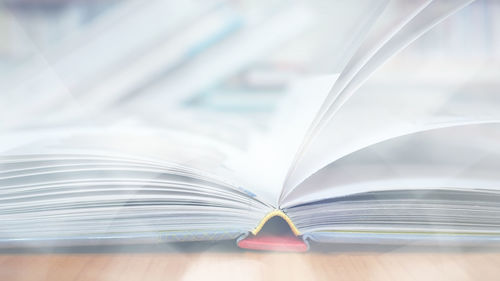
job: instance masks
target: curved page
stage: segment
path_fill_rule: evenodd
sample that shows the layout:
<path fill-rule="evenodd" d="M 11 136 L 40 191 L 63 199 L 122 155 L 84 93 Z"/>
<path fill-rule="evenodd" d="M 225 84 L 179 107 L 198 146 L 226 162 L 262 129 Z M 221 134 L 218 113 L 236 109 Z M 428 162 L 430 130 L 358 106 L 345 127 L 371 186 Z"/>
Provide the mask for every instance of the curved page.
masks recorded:
<path fill-rule="evenodd" d="M 421 67 L 414 73 L 396 78 L 389 84 L 370 81 L 348 100 L 321 132 L 310 144 L 306 153 L 298 164 L 296 171 L 288 179 L 288 183 L 295 186 L 321 168 L 350 153 L 376 143 L 399 136 L 430 129 L 465 124 L 488 122 L 494 122 L 500 119 L 500 112 L 497 108 L 500 104 L 500 98 L 496 91 L 498 83 L 488 69 L 482 69 L 481 65 L 456 72 L 458 76 L 445 77 L 426 81 L 421 79 L 422 73 L 433 75 L 439 72 L 445 72 L 449 70 L 436 68 L 432 63 Z M 457 78 L 467 82 L 456 83 Z M 293 190 L 288 186 L 288 191 Z"/>
<path fill-rule="evenodd" d="M 371 191 L 440 189 L 447 190 L 466 190 L 471 191 L 478 190 L 499 192 L 500 188 L 500 175 L 497 170 L 500 165 L 500 123 L 495 123 L 466 125 L 431 130 L 399 137 L 376 144 L 351 154 L 327 166 L 309 178 L 291 192 L 281 207 L 290 207 L 295 205 Z"/>
<path fill-rule="evenodd" d="M 391 20 L 380 20 L 379 25 L 371 31 L 372 33 L 356 55 L 352 58 L 352 62 L 344 69 L 317 116 L 312 124 L 306 137 L 289 172 L 288 178 L 280 198 L 283 200 L 287 193 L 312 172 L 303 167 L 309 165 L 304 163 L 303 158 L 309 157 L 309 150 L 315 146 L 314 142 L 328 125 L 344 104 L 371 74 L 385 62 L 434 26 L 458 10 L 472 1 L 444 1 L 436 0 L 431 3 L 421 2 L 416 3 L 413 10 L 403 11 L 404 17 L 398 12 L 394 13 L 393 9 L 386 9 L 398 16 L 392 16 Z M 317 166 L 321 167 L 325 163 L 321 163 Z M 382 38 L 376 41 L 377 36 Z"/>

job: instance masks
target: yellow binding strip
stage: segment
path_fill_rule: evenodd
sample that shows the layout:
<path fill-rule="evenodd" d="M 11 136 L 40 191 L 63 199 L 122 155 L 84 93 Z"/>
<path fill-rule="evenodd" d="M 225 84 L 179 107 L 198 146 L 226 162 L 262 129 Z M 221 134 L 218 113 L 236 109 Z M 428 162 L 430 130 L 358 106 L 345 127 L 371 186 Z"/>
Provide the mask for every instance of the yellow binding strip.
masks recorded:
<path fill-rule="evenodd" d="M 260 222 L 251 232 L 253 235 L 257 235 L 263 227 L 267 222 L 267 221 L 276 216 L 278 216 L 284 219 L 288 224 L 293 233 L 297 236 L 301 235 L 300 231 L 297 228 L 292 221 L 282 210 L 277 209 L 267 214 Z"/>

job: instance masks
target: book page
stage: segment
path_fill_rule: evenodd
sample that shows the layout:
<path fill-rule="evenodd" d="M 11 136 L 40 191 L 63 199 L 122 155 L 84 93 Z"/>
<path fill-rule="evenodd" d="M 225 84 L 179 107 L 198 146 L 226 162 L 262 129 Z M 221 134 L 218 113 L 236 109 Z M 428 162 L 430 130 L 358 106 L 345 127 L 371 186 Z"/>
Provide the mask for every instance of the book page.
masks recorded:
<path fill-rule="evenodd" d="M 499 122 L 457 126 L 435 129 L 407 135 L 381 142 L 348 155 L 325 167 L 305 181 L 290 193 L 282 207 L 290 207 L 296 205 L 355 194 L 376 191 L 399 190 L 465 190 L 500 191 L 500 175 L 497 170 L 500 165 L 500 119 Z"/>
<path fill-rule="evenodd" d="M 435 25 L 446 18 L 471 1 L 462 1 L 454 2 L 437 0 L 431 3 L 421 2 L 414 7 L 415 11 L 410 9 L 402 18 L 399 14 L 393 20 L 397 23 L 396 28 L 387 30 L 385 24 L 392 20 L 384 21 L 372 31 L 375 35 L 368 36 L 368 38 L 381 36 L 382 41 L 370 40 L 366 41 L 367 46 L 375 44 L 375 48 L 369 47 L 361 47 L 361 53 L 352 57 L 353 65 L 348 64 L 341 74 L 337 83 L 333 88 L 311 126 L 291 168 L 284 188 L 280 197 L 282 201 L 290 191 L 303 180 L 320 168 L 336 159 L 328 157 L 329 153 L 324 153 L 326 147 L 317 144 L 318 140 L 330 134 L 323 131 L 333 132 L 330 124 L 347 101 L 354 93 L 376 69 L 401 50 Z M 365 123 L 362 128 L 370 128 Z M 329 150 L 333 147 L 328 143 Z M 370 106 L 377 105 L 378 101 Z M 337 136 L 340 131 L 336 131 Z M 351 126 L 357 127 L 352 123 Z"/>
<path fill-rule="evenodd" d="M 325 166 L 360 149 L 395 137 L 432 129 L 468 124 L 475 124 L 496 122 L 500 121 L 500 113 L 498 109 L 500 102 L 496 90 L 499 82 L 493 82 L 495 75 L 478 65 L 462 73 L 463 77 L 469 77 L 469 82 L 458 85 L 446 81 L 455 81 L 455 77 L 448 80 L 443 76 L 442 82 L 437 84 L 423 83 L 417 77 L 421 74 L 410 74 L 400 81 L 388 87 L 374 81 L 366 84 L 350 99 L 315 141 L 308 155 L 303 160 L 304 167 L 309 167 L 311 174 L 317 171 L 312 170 L 322 159 Z M 481 86 L 478 81 L 486 81 L 492 81 Z M 436 66 L 430 65 L 422 68 L 433 68 Z M 475 76 L 471 73 L 478 75 L 475 79 L 470 78 Z M 428 75 L 434 75 L 432 71 Z"/>

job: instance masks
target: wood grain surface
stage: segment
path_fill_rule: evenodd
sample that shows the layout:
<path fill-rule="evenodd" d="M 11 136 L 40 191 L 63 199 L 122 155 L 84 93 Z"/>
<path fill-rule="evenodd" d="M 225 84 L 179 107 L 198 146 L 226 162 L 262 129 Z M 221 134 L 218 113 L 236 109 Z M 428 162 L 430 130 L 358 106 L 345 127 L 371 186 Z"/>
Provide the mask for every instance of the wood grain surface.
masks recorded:
<path fill-rule="evenodd" d="M 342 248 L 331 251 L 314 250 L 307 253 L 268 253 L 243 251 L 236 249 L 226 249 L 218 247 L 197 247 L 168 249 L 164 247 L 152 247 L 138 250 L 133 248 L 107 249 L 69 249 L 62 251 L 31 249 L 27 251 L 4 251 L 0 256 L 0 280 L 48 280 L 52 281 L 65 280 L 227 280 L 390 280 L 491 280 L 500 281 L 500 251 L 429 248 L 429 249 L 401 247 L 379 249 L 353 248 Z"/>

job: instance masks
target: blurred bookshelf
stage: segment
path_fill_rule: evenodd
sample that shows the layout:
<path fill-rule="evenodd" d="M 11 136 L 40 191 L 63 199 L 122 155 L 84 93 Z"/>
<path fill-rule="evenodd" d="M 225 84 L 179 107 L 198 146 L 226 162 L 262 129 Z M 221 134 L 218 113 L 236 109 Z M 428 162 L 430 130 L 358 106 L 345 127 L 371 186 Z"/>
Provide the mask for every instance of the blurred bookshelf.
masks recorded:
<path fill-rule="evenodd" d="M 89 108 L 102 112 L 114 109 L 137 112 L 147 108 L 152 112 L 160 112 L 165 108 L 180 108 L 203 114 L 215 114 L 224 118 L 228 116 L 249 116 L 261 124 L 265 123 L 267 113 L 272 112 L 290 83 L 298 76 L 339 72 L 345 64 L 349 48 L 349 33 L 363 15 L 358 15 L 356 9 L 368 0 L 342 1 L 333 2 L 318 0 L 305 2 L 289 0 L 259 1 L 238 0 L 179 1 L 97 0 L 91 1 L 69 0 L 20 1 L 2 0 L 0 7 L 0 77 L 3 91 L 13 98 L 9 104 L 33 95 L 29 89 L 36 88 L 38 97 L 50 92 L 43 105 L 35 106 L 45 113 L 59 104 L 76 103 L 87 113 Z M 478 0 L 437 26 L 396 57 L 372 79 L 378 83 L 418 70 L 427 72 L 427 79 L 442 79 L 445 74 L 455 75 L 456 69 L 475 69 L 474 75 L 482 75 L 491 80 L 497 73 L 500 55 L 500 2 L 494 0 Z M 402 9 L 411 0 L 399 1 Z M 472 75 L 467 70 L 463 76 Z"/>

